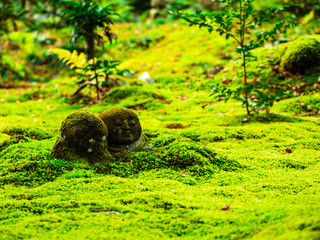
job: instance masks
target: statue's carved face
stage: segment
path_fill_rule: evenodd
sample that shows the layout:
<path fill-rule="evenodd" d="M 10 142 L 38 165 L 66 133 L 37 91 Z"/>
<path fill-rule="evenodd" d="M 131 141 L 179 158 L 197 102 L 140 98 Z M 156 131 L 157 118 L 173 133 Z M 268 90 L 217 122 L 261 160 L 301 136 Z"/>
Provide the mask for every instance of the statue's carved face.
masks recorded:
<path fill-rule="evenodd" d="M 125 145 L 130 144 L 136 141 L 140 137 L 141 133 L 141 126 L 138 118 L 136 114 L 129 110 L 122 108 L 114 108 L 116 109 L 111 109 L 104 112 L 99 116 L 106 124 L 108 129 L 109 135 L 109 139 L 108 141 L 110 145 Z"/>

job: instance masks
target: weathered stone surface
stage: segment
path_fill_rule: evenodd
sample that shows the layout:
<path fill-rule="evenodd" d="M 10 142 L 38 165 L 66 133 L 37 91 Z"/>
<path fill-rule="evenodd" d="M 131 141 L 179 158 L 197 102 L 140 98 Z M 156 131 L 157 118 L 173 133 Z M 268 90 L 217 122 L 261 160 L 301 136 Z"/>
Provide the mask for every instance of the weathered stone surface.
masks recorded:
<path fill-rule="evenodd" d="M 58 158 L 62 158 L 70 161 L 87 162 L 91 164 L 99 163 L 103 163 L 108 161 L 112 159 L 112 156 L 108 150 L 108 130 L 106 126 L 102 120 L 94 115 L 85 111 L 79 111 L 70 114 L 62 123 L 60 130 L 60 138 L 56 142 L 52 151 L 52 155 Z"/>
<path fill-rule="evenodd" d="M 110 152 L 128 152 L 151 151 L 154 149 L 148 138 L 142 133 L 140 122 L 137 115 L 133 111 L 123 108 L 114 108 L 102 112 L 99 116 L 107 126 L 109 135 L 108 142 Z"/>

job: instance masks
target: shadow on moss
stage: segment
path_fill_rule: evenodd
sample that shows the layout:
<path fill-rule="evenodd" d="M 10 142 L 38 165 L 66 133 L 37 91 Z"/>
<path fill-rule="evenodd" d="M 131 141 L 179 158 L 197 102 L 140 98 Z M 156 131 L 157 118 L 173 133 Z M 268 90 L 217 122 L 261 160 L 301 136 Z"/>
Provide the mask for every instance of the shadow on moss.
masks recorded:
<path fill-rule="evenodd" d="M 230 121 L 226 121 L 226 124 L 230 126 L 234 126 L 247 124 L 254 123 L 261 123 L 280 122 L 300 122 L 307 121 L 299 118 L 288 116 L 280 114 L 270 113 L 260 113 L 253 116 L 252 116 L 249 122 L 250 123 L 242 123 L 242 119 L 243 121 L 246 117 L 247 119 L 247 115 L 240 115 L 234 118 L 230 119 Z"/>
<path fill-rule="evenodd" d="M 90 175 L 101 174 L 110 174 L 122 177 L 147 178 L 153 177 L 157 178 L 168 177 L 171 179 L 187 184 L 192 185 L 196 184 L 200 177 L 209 177 L 220 171 L 235 171 L 244 167 L 239 163 L 224 156 L 218 154 L 205 146 L 187 139 L 167 134 L 165 134 L 151 140 L 156 147 L 156 150 L 151 152 L 137 152 L 126 155 L 118 155 L 107 163 L 90 165 L 86 164 L 78 164 L 55 158 L 50 154 L 53 142 L 49 140 L 22 142 L 8 146 L 0 154 L 0 184 L 13 184 L 29 186 L 37 186 L 53 180 L 64 174 L 70 178 L 85 177 L 90 171 Z M 73 170 L 77 171 L 72 173 Z"/>
<path fill-rule="evenodd" d="M 165 142 L 158 141 L 159 146 L 156 151 L 148 152 L 142 152 L 132 153 L 124 157 L 118 157 L 106 165 L 96 165 L 95 170 L 99 173 L 113 174 L 118 176 L 127 177 L 131 175 L 137 174 L 142 171 L 148 171 L 154 169 L 171 169 L 175 171 L 184 173 L 194 177 L 209 176 L 219 171 L 234 171 L 243 167 L 236 161 L 231 160 L 224 156 L 220 156 L 212 150 L 198 143 L 195 143 L 187 139 L 180 139 L 174 140 L 172 138 Z"/>
<path fill-rule="evenodd" d="M 105 98 L 105 101 L 110 104 L 115 104 L 121 102 L 124 107 L 129 108 L 134 108 L 132 109 L 139 108 L 153 110 L 158 109 L 162 109 L 163 105 L 171 102 L 166 95 L 162 91 L 151 86 L 124 86 L 126 87 L 115 88 L 108 93 Z"/>

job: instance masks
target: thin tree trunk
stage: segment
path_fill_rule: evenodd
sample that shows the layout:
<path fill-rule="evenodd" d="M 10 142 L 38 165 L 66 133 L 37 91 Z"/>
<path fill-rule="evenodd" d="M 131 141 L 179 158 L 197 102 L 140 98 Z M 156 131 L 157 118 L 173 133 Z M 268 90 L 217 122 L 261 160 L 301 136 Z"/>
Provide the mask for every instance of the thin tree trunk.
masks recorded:
<path fill-rule="evenodd" d="M 242 0 L 239 1 L 241 20 L 242 22 L 241 26 L 242 30 L 241 37 L 241 43 L 242 53 L 243 63 L 244 77 L 245 93 L 244 91 L 245 97 L 245 101 L 246 109 L 248 117 L 250 117 L 251 114 L 250 113 L 248 99 L 248 90 L 247 86 L 248 86 L 247 80 L 246 61 L 246 50 L 244 49 L 245 43 L 246 24 L 245 16 L 243 16 L 242 1 Z"/>
<path fill-rule="evenodd" d="M 246 63 L 246 55 L 244 51 L 243 53 L 243 65 L 244 75 L 245 91 L 245 97 L 246 107 L 247 115 L 250 116 L 251 114 L 249 109 L 248 96 L 248 92 L 247 85 L 248 87 L 247 78 Z"/>
<path fill-rule="evenodd" d="M 94 76 L 96 81 L 95 85 L 97 94 L 97 100 L 100 101 L 100 90 L 99 92 L 100 88 L 98 78 L 97 71 L 96 73 L 96 68 L 94 59 L 93 57 L 94 71 Z"/>
<path fill-rule="evenodd" d="M 2 35 L 0 35 L 0 72 L 1 70 L 0 75 L 0 89 L 2 86 L 2 76 L 3 66 L 2 51 Z"/>
<path fill-rule="evenodd" d="M 93 31 L 89 31 L 89 32 L 86 38 L 87 50 L 87 60 L 93 59 L 95 56 L 94 34 Z"/>

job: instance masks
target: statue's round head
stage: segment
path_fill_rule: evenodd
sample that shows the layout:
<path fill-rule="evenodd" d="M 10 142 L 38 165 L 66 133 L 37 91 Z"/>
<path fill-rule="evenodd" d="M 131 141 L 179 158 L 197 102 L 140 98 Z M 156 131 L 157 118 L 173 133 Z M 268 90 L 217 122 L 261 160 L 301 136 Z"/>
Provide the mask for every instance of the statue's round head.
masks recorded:
<path fill-rule="evenodd" d="M 108 141 L 110 145 L 125 145 L 130 144 L 138 140 L 142 132 L 140 122 L 137 115 L 132 111 L 125 108 L 113 108 L 102 112 L 99 116 L 107 126 L 109 134 L 109 139 Z"/>
<path fill-rule="evenodd" d="M 103 150 L 107 148 L 108 130 L 106 126 L 102 120 L 94 115 L 85 111 L 79 111 L 70 114 L 62 123 L 60 131 L 61 137 L 63 140 L 67 142 L 68 146 L 77 149 L 81 152 L 85 152 L 89 153 L 93 151 Z"/>

